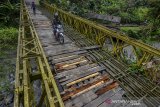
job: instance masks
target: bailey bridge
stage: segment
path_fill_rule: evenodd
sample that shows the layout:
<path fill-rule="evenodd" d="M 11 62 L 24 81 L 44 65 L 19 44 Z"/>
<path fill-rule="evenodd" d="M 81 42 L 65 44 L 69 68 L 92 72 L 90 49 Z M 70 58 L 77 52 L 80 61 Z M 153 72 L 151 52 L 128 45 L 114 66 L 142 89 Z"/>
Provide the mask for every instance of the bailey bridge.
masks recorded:
<path fill-rule="evenodd" d="M 160 58 L 160 50 L 153 47 L 138 40 L 129 37 L 121 33 L 109 29 L 101 25 L 62 10 L 55 6 L 47 2 L 41 2 L 41 6 L 37 10 L 35 16 L 32 12 L 31 7 L 26 0 L 26 4 L 23 0 L 21 3 L 19 32 L 17 52 L 16 73 L 14 101 L 14 107 L 86 107 L 129 107 L 135 105 L 142 107 L 158 107 L 160 104 L 160 86 L 151 80 L 157 80 L 157 70 L 149 72 L 154 73 L 149 80 L 148 71 L 143 75 L 139 73 L 135 73 L 133 69 L 130 69 L 130 65 L 125 63 L 128 59 L 126 56 L 125 48 L 129 46 L 134 54 L 132 61 L 134 61 L 136 67 L 141 67 L 145 63 L 152 61 L 154 59 Z M 59 44 L 53 36 L 51 22 L 52 16 L 54 12 L 58 12 L 60 18 L 63 23 L 65 37 L 64 40 L 64 44 Z"/>

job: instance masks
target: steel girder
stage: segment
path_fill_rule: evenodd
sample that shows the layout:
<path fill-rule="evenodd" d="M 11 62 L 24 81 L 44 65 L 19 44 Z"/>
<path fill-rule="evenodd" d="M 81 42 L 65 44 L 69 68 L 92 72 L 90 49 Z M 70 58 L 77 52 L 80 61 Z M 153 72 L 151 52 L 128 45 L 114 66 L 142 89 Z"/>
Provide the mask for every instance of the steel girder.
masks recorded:
<path fill-rule="evenodd" d="M 43 6 L 51 13 L 58 12 L 61 20 L 68 25 L 73 27 L 76 30 L 83 34 L 86 34 L 84 35 L 97 43 L 97 44 L 101 46 L 106 50 L 106 49 L 110 51 L 112 54 L 114 56 L 121 61 L 127 62 L 127 58 L 125 54 L 125 48 L 128 46 L 130 46 L 133 54 L 132 56 L 128 56 L 128 59 L 132 59 L 135 64 L 135 65 L 140 67 L 144 62 L 144 64 L 152 60 L 152 59 L 156 59 L 160 58 L 160 50 L 153 47 L 140 41 L 129 37 L 119 32 L 114 31 L 103 26 L 94 22 L 80 17 L 72 14 L 68 12 L 64 11 L 53 5 L 48 4 L 50 3 L 42 2 L 42 6 Z M 112 44 L 112 48 L 113 49 L 109 50 L 109 46 L 105 46 L 106 40 L 107 39 L 109 39 L 111 46 Z M 154 76 L 153 78 L 155 78 Z M 132 57 L 133 56 L 135 57 Z"/>
<path fill-rule="evenodd" d="M 22 106 L 27 107 L 36 106 L 40 107 L 43 104 L 50 107 L 63 107 L 64 105 L 60 96 L 60 94 L 55 81 L 47 60 L 42 47 L 35 29 L 32 20 L 30 19 L 30 15 L 24 2 L 22 0 L 21 4 L 19 33 L 18 41 L 17 54 L 16 70 L 15 83 L 15 88 L 14 107 L 18 107 Z M 35 80 L 39 80 L 41 83 L 41 88 L 40 86 L 41 93 L 41 97 L 38 103 L 35 102 L 33 84 Z M 33 64 L 36 68 L 36 71 L 33 72 Z"/>

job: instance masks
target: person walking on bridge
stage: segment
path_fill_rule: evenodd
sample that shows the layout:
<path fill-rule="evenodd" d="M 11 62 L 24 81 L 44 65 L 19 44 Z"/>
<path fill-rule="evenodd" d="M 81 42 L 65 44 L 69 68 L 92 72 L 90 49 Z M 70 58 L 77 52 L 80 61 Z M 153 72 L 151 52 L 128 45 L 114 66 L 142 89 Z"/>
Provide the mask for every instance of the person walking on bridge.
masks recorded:
<path fill-rule="evenodd" d="M 32 10 L 33 8 L 33 13 L 35 16 L 36 12 L 36 6 L 34 2 L 32 2 L 31 7 Z"/>

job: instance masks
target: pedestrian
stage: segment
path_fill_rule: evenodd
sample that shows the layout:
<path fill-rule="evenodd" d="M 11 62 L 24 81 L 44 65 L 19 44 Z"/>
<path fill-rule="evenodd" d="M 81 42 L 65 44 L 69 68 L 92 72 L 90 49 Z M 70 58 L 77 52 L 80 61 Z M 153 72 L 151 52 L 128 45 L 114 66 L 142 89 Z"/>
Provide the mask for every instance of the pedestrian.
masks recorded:
<path fill-rule="evenodd" d="M 34 2 L 32 2 L 31 7 L 32 10 L 33 8 L 33 13 L 35 16 L 36 12 L 36 6 Z"/>

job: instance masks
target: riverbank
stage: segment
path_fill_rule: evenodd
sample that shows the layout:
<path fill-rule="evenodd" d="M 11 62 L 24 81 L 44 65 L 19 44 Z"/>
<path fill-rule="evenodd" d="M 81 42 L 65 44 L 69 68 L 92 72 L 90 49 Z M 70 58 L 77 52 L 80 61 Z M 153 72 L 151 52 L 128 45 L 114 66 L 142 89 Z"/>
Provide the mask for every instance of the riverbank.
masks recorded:
<path fill-rule="evenodd" d="M 0 77 L 1 75 L 0 82 L 0 107 L 11 107 L 13 106 L 14 90 L 14 81 L 15 77 L 14 76 L 16 68 L 16 54 L 18 31 L 18 29 L 14 28 L 0 28 Z"/>

